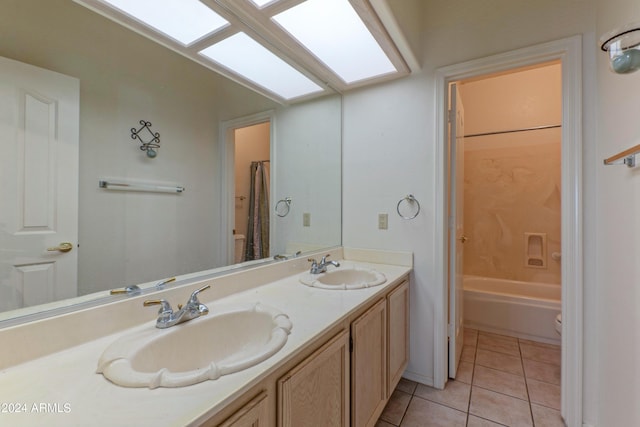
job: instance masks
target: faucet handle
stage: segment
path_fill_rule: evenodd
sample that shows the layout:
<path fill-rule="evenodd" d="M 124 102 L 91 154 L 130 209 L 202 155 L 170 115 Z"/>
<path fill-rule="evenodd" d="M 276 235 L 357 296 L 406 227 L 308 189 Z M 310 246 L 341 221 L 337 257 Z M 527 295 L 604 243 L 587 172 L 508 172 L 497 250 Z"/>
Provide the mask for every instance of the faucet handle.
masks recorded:
<path fill-rule="evenodd" d="M 329 255 L 331 254 L 326 254 L 328 255 L 323 256 L 320 263 L 323 264 L 327 263 L 326 262 L 326 259 L 331 256 Z"/>
<path fill-rule="evenodd" d="M 143 306 L 147 307 L 150 306 L 157 305 L 161 305 L 161 307 L 158 312 L 159 313 L 169 313 L 173 312 L 172 308 L 169 302 L 164 299 L 159 299 L 161 300 L 147 300 L 143 302 Z"/>
<path fill-rule="evenodd" d="M 198 295 L 201 292 L 210 288 L 210 285 L 207 285 L 197 290 L 192 293 L 189 299 L 189 303 L 192 304 L 199 304 Z"/>
<path fill-rule="evenodd" d="M 316 259 L 312 258 L 308 258 L 307 261 L 312 263 L 312 265 L 317 265 L 317 263 Z"/>

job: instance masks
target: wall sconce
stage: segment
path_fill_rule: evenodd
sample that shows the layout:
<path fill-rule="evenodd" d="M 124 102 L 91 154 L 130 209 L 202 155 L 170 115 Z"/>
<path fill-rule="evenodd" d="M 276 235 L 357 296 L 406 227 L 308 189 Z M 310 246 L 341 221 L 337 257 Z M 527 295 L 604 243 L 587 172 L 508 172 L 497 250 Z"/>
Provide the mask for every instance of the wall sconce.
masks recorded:
<path fill-rule="evenodd" d="M 151 158 L 155 158 L 157 156 L 157 152 L 155 149 L 159 148 L 160 144 L 160 134 L 157 132 L 152 132 L 151 127 L 152 124 L 149 122 L 144 120 L 140 120 L 140 125 L 142 125 L 140 129 L 132 128 L 131 131 L 131 138 L 135 140 L 136 139 L 141 142 L 140 150 L 146 151 L 147 157 Z M 149 135 L 151 135 L 146 138 L 150 138 L 147 143 L 139 133 L 144 132 L 145 128 Z"/>
<path fill-rule="evenodd" d="M 601 38 L 602 42 L 601 49 L 609 54 L 610 66 L 612 71 L 618 74 L 624 74 L 631 73 L 640 69 L 640 24 L 631 24 L 621 29 L 610 32 Z"/>

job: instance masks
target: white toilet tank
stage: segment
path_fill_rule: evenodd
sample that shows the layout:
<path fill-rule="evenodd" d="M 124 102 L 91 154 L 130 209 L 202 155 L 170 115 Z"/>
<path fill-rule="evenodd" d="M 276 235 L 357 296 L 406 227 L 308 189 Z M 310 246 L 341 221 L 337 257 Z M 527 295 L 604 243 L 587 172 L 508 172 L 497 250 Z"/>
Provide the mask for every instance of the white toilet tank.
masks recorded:
<path fill-rule="evenodd" d="M 244 261 L 244 250 L 245 236 L 241 234 L 235 234 L 234 236 L 235 240 L 234 261 L 235 263 L 239 263 Z"/>

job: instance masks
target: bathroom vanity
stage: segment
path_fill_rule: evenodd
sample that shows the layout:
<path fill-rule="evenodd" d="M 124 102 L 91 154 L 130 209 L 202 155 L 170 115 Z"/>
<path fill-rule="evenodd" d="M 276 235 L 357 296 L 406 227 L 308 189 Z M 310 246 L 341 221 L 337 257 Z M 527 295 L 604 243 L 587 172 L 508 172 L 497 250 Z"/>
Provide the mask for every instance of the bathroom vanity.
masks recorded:
<path fill-rule="evenodd" d="M 325 289 L 301 284 L 301 277 L 309 271 L 308 260 L 298 258 L 202 279 L 145 295 L 133 296 L 111 304 L 2 329 L 0 334 L 3 344 L 0 355 L 0 424 L 16 426 L 68 425 L 245 426 L 249 425 L 288 426 L 314 425 L 361 426 L 374 425 L 406 367 L 408 359 L 409 274 L 412 268 L 412 254 L 337 248 L 331 251 L 331 259 L 340 261 L 342 266 L 328 270 L 369 269 L 385 276 L 385 283 L 358 289 Z M 284 346 L 269 358 L 238 372 L 180 387 L 125 387 L 114 384 L 97 372 L 98 361 L 108 347 L 118 340 L 138 334 L 160 334 L 175 328 L 183 328 L 179 333 L 199 330 L 183 326 L 207 320 L 207 315 L 164 330 L 155 328 L 157 308 L 143 307 L 143 300 L 164 298 L 174 304 L 186 301 L 192 292 L 207 285 L 212 287 L 199 295 L 213 315 L 229 306 L 258 303 L 272 307 L 285 314 L 292 326 Z M 195 349 L 182 347 L 178 350 L 187 354 Z"/>

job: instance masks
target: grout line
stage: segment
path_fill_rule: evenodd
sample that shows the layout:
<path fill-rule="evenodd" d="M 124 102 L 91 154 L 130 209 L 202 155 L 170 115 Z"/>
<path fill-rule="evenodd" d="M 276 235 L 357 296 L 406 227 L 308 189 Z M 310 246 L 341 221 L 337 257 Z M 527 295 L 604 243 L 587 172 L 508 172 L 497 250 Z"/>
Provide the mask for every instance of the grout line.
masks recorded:
<path fill-rule="evenodd" d="M 534 427 L 535 427 L 535 421 L 531 404 L 531 399 L 530 397 L 528 384 L 527 377 L 524 365 L 521 346 L 520 340 L 518 340 L 518 347 L 520 355 L 520 360 L 524 378 L 525 386 L 530 414 L 532 425 Z"/>

